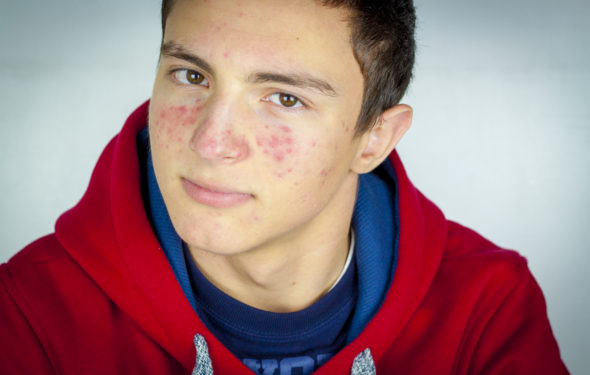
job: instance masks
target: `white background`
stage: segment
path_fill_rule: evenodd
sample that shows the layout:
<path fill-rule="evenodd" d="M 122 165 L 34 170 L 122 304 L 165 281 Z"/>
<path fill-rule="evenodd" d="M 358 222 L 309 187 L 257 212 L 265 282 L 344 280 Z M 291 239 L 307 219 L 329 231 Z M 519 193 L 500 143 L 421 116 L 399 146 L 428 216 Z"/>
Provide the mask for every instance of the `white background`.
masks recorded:
<path fill-rule="evenodd" d="M 416 1 L 419 20 L 416 77 L 404 101 L 415 108 L 414 125 L 398 148 L 414 183 L 444 210 L 448 217 L 470 226 L 503 247 L 516 249 L 525 255 L 547 298 L 549 315 L 564 358 L 572 373 L 582 374 L 590 372 L 590 324 L 590 284 L 587 279 L 590 257 L 585 236 L 590 229 L 589 179 L 590 111 L 590 4 L 587 0 L 541 1 L 527 0 L 500 1 L 463 0 Z M 76 203 L 84 191 L 94 165 L 104 145 L 119 130 L 128 114 L 150 96 L 160 37 L 159 0 L 94 1 L 66 0 L 2 0 L 0 11 L 0 202 L 0 261 L 4 261 L 30 241 L 53 230 L 53 223 L 59 214 Z"/>

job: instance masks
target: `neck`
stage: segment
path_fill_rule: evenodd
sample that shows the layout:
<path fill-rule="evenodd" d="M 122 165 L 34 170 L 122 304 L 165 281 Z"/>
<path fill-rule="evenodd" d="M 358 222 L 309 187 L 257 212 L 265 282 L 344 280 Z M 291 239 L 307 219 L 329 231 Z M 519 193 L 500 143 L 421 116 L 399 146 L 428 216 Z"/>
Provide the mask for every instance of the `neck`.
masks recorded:
<path fill-rule="evenodd" d="M 228 295 L 243 303 L 262 310 L 281 313 L 299 311 L 311 305 L 329 291 L 336 281 L 344 268 L 350 245 L 350 225 L 356 194 L 350 194 L 350 198 L 341 208 L 338 216 L 328 212 L 330 219 L 334 217 L 346 218 L 346 220 L 320 220 L 323 224 L 306 226 L 283 238 L 255 249 L 231 255 L 220 254 L 189 247 L 193 260 L 203 275 L 214 285 Z M 357 191 L 355 183 L 353 191 Z"/>
<path fill-rule="evenodd" d="M 318 249 L 314 251 L 299 251 L 295 249 L 283 252 L 262 252 L 255 254 L 228 256 L 217 256 L 210 253 L 197 253 L 191 252 L 197 266 L 206 278 L 220 290 L 243 303 L 262 310 L 282 313 L 302 310 L 312 304 L 328 292 L 338 278 L 344 267 L 349 248 L 348 236 L 344 236 L 344 240 L 334 246 L 333 250 Z"/>

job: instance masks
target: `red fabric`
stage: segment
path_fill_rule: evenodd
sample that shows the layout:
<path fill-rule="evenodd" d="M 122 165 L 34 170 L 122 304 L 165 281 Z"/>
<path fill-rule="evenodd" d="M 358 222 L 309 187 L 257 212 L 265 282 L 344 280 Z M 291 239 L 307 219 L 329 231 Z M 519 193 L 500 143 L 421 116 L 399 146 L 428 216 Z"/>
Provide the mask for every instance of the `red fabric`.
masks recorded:
<path fill-rule="evenodd" d="M 34 242 L 0 267 L 0 354 L 0 374 L 46 373 L 67 374 L 140 374 L 190 373 L 195 363 L 194 335 L 199 332 L 207 340 L 215 374 L 252 374 L 201 323 L 184 296 L 151 229 L 143 208 L 135 136 L 147 124 L 147 102 L 131 115 L 121 133 L 109 143 L 97 164 L 88 189 L 81 201 L 57 220 L 55 233 Z M 410 183 L 395 152 L 391 157 L 399 182 L 400 224 L 399 260 L 394 280 L 384 304 L 359 337 L 318 370 L 317 374 L 349 374 L 354 357 L 367 348 L 371 350 L 379 374 L 567 374 L 549 325 L 543 295 L 528 269 L 525 260 L 514 252 L 501 249 L 467 228 L 446 220 L 441 212 Z"/>

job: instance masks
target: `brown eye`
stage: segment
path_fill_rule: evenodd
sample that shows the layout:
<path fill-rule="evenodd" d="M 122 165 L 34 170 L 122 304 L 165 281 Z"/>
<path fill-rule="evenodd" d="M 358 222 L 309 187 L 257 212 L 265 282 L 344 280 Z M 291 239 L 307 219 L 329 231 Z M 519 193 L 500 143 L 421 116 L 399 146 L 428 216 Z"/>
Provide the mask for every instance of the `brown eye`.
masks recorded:
<path fill-rule="evenodd" d="M 192 70 L 188 70 L 186 73 L 186 78 L 189 83 L 194 84 L 200 84 L 205 80 L 204 76 L 199 73 L 199 72 Z"/>
<path fill-rule="evenodd" d="M 279 94 L 279 100 L 282 105 L 286 107 L 292 107 L 296 105 L 299 101 L 299 99 L 292 95 L 286 94 Z"/>
<path fill-rule="evenodd" d="M 196 85 L 208 87 L 209 83 L 204 75 L 195 70 L 183 69 L 177 69 L 173 73 L 174 80 L 178 83 L 185 85 Z"/>
<path fill-rule="evenodd" d="M 297 97 L 287 93 L 274 93 L 262 99 L 265 101 L 271 102 L 278 106 L 286 108 L 292 108 L 305 107 L 302 101 Z"/>

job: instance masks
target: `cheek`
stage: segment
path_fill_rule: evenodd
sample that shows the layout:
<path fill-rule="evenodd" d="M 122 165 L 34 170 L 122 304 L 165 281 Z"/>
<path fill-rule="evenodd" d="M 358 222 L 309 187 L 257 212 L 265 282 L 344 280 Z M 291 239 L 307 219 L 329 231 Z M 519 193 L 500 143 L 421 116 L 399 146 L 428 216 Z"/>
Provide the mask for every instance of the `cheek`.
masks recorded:
<path fill-rule="evenodd" d="M 164 105 L 155 110 L 155 118 L 150 118 L 150 124 L 154 127 L 155 133 L 160 142 L 167 150 L 177 143 L 181 143 L 194 124 L 197 122 L 199 115 L 203 108 L 201 103 L 201 99 L 197 99 L 191 106 L 183 105 Z"/>
<path fill-rule="evenodd" d="M 276 129 L 266 125 L 263 133 L 256 136 L 256 143 L 259 149 L 266 157 L 270 159 L 275 166 L 277 176 L 282 177 L 286 174 L 291 173 L 295 167 L 294 163 L 301 152 L 301 147 L 297 146 L 301 143 L 297 141 L 290 128 L 286 126 L 282 126 Z"/>

